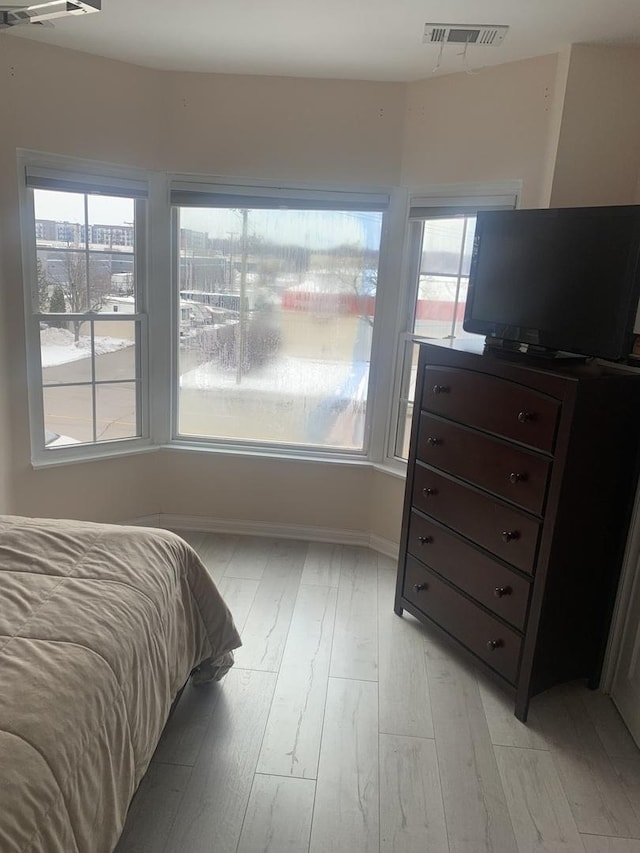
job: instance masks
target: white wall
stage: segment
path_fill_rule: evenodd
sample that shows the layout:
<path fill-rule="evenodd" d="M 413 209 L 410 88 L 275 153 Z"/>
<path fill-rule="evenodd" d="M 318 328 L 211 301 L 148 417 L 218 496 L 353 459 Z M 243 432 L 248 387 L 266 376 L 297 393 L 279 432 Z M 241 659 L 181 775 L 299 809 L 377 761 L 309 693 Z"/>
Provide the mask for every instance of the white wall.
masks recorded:
<path fill-rule="evenodd" d="M 560 133 L 550 200 L 550 206 L 628 204 L 635 202 L 640 162 L 640 47 L 608 47 L 588 45 L 572 45 L 570 54 Z"/>
<path fill-rule="evenodd" d="M 474 74 L 460 73 L 411 83 L 408 87 L 402 170 L 402 182 L 407 185 L 486 182 L 519 179 L 523 181 L 522 206 L 540 206 L 548 135 L 550 131 L 550 113 L 555 90 L 557 57 L 553 55 L 483 69 Z"/>

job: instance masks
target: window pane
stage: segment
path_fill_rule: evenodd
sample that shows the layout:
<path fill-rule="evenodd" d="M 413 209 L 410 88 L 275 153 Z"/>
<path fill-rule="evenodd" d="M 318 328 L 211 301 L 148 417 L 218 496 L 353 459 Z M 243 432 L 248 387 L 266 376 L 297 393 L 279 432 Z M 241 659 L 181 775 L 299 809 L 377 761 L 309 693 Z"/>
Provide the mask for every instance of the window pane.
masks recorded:
<path fill-rule="evenodd" d="M 46 323 L 41 323 L 40 335 L 41 351 L 42 377 L 44 385 L 90 382 L 92 377 L 91 356 L 91 322 L 52 320 Z"/>
<path fill-rule="evenodd" d="M 134 231 L 135 201 L 130 198 L 91 195 L 78 192 L 56 192 L 35 189 L 34 194 L 36 237 L 38 250 L 37 271 L 38 282 L 36 311 L 44 312 L 65 310 L 80 313 L 90 310 L 100 310 L 109 297 L 129 297 L 135 311 L 134 254 Z"/>
<path fill-rule="evenodd" d="M 135 437 L 141 434 L 137 421 L 137 388 L 136 383 L 109 383 L 96 385 L 96 441 L 107 441 Z"/>
<path fill-rule="evenodd" d="M 54 191 L 35 189 L 34 194 L 34 205 L 36 225 L 36 239 L 38 245 L 57 246 L 80 246 L 84 241 L 83 227 L 85 218 L 83 193 Z"/>
<path fill-rule="evenodd" d="M 424 222 L 414 326 L 414 332 L 422 336 L 438 339 L 467 336 L 462 327 L 464 316 L 468 279 L 475 227 L 475 216 L 455 216 L 429 219 Z"/>
<path fill-rule="evenodd" d="M 137 378 L 136 353 L 136 326 L 138 325 L 135 321 L 117 320 L 112 322 L 102 322 L 96 321 L 94 325 L 95 361 L 95 381 L 133 380 Z"/>
<path fill-rule="evenodd" d="M 58 446 L 71 445 L 80 442 L 93 442 L 93 436 L 92 391 L 91 386 L 85 386 L 48 387 L 43 389 L 45 440 L 46 447 L 52 449 Z"/>
<path fill-rule="evenodd" d="M 100 249 L 105 252 L 120 251 L 131 253 L 134 247 L 134 200 L 130 198 L 96 195 L 88 195 L 88 216 L 91 234 L 92 250 Z"/>
<path fill-rule="evenodd" d="M 356 450 L 363 448 L 369 367 L 382 213 L 336 211 L 197 209 L 180 209 L 180 373 L 179 432 L 184 435 L 262 441 Z"/>
<path fill-rule="evenodd" d="M 469 272 L 475 227 L 475 216 L 458 216 L 457 217 L 437 218 L 425 221 L 421 272 L 427 274 L 446 274 L 455 276 L 460 273 L 468 276 Z"/>

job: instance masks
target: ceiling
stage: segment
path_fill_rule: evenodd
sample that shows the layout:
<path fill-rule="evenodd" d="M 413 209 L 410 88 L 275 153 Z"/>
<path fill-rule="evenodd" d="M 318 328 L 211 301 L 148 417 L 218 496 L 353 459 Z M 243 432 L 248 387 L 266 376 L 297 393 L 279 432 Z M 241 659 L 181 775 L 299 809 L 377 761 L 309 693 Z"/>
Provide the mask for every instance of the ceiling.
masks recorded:
<path fill-rule="evenodd" d="M 57 19 L 53 28 L 29 24 L 0 31 L 0 51 L 3 38 L 23 37 L 156 69 L 203 72 L 386 81 L 411 81 L 454 72 L 475 71 L 487 66 L 553 53 L 572 43 L 640 43 L 640 0 L 312 0 L 111 0 L 102 0 L 102 13 Z M 510 28 L 500 47 L 447 44 L 443 47 L 422 43 L 424 23 L 505 24 Z"/>

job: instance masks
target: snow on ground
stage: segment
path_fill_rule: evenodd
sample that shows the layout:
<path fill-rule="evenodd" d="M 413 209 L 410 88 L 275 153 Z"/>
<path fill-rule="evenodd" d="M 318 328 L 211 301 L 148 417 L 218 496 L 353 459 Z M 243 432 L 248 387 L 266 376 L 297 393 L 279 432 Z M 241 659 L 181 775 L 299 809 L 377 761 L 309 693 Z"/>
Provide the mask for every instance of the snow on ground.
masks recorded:
<path fill-rule="evenodd" d="M 243 392 L 264 392 L 286 396 L 310 395 L 322 397 L 337 397 L 356 400 L 365 398 L 368 375 L 368 362 L 337 362 L 282 356 L 260 367 L 255 369 L 242 376 L 240 384 L 236 384 L 236 369 L 223 369 L 214 362 L 204 363 L 182 375 L 180 379 L 181 390 L 190 389 L 204 391 L 240 388 Z"/>
<path fill-rule="evenodd" d="M 50 327 L 40 330 L 42 368 L 50 367 L 86 358 L 91 355 L 91 337 L 82 335 L 76 343 L 73 332 L 65 329 Z M 131 340 L 122 339 L 103 336 L 96 336 L 94 340 L 95 354 L 100 355 L 134 345 Z"/>

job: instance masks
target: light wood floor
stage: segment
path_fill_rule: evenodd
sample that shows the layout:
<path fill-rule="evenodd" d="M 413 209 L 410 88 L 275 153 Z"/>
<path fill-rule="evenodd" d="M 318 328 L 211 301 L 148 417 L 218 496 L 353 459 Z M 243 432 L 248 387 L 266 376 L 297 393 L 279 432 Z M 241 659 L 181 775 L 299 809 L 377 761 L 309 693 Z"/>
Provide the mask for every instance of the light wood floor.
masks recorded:
<path fill-rule="evenodd" d="M 533 700 L 527 727 L 515 720 L 509 699 L 408 614 L 399 619 L 393 612 L 394 562 L 361 548 L 244 537 L 184 534 L 200 554 L 228 602 L 244 639 L 235 666 L 221 683 L 185 690 L 132 806 L 117 853 L 330 853 L 535 853 L 640 853 L 640 754 L 608 698 L 576 684 L 553 689 Z"/>

